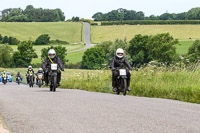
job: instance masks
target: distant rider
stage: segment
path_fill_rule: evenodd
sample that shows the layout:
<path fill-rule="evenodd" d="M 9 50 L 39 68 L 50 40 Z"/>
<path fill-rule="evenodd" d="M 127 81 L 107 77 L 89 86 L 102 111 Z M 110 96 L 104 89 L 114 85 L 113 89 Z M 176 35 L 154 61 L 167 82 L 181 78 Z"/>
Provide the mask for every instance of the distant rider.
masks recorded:
<path fill-rule="evenodd" d="M 6 77 L 7 80 L 7 74 L 3 69 L 2 78 Z"/>
<path fill-rule="evenodd" d="M 32 74 L 33 74 L 33 83 L 35 80 L 33 67 L 32 69 L 32 66 L 29 66 L 27 72 L 26 76 L 27 80 L 27 84 L 29 84 L 29 76 L 27 75 Z"/>
<path fill-rule="evenodd" d="M 16 81 L 18 80 L 18 76 L 21 80 L 22 82 L 22 78 L 19 71 L 16 76 Z"/>
<path fill-rule="evenodd" d="M 58 65 L 63 72 L 64 70 L 63 65 L 60 59 L 61 58 L 56 57 L 56 53 L 54 49 L 50 49 L 48 52 L 48 56 L 44 61 L 42 67 L 44 71 L 44 74 L 45 86 L 48 86 L 49 79 L 48 78 L 48 74 L 50 70 L 49 71 L 51 64 L 57 63 L 55 64 L 59 64 Z M 61 86 L 60 82 L 61 80 L 61 72 L 59 69 L 57 77 L 58 78 L 57 82 L 58 86 Z"/>
<path fill-rule="evenodd" d="M 117 84 L 116 86 L 117 80 L 118 75 L 119 77 L 119 69 L 116 68 L 126 68 L 127 72 L 126 70 L 127 74 L 127 83 L 128 91 L 130 91 L 130 87 L 129 89 L 130 83 L 130 79 L 131 75 L 129 71 L 130 70 L 132 70 L 132 67 L 131 66 L 124 56 L 124 50 L 120 48 L 118 48 L 116 52 L 116 56 L 112 59 L 112 61 L 110 65 L 112 72 L 112 83 L 113 91 L 115 92 L 117 89 Z M 128 66 L 128 70 L 127 68 Z"/>
<path fill-rule="evenodd" d="M 41 74 L 43 74 L 43 72 L 42 68 L 39 68 L 37 73 L 36 74 L 36 75 Z M 38 79 L 36 77 L 36 84 L 38 84 Z M 43 79 L 42 82 L 43 84 Z"/>

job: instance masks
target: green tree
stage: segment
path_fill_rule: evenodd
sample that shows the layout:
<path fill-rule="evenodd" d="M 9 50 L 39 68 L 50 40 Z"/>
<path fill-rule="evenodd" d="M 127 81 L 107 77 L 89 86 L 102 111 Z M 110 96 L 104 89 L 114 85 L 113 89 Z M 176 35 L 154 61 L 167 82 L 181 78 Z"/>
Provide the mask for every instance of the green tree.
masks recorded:
<path fill-rule="evenodd" d="M 78 22 L 79 21 L 79 17 L 72 17 L 72 21 L 74 22 Z"/>
<path fill-rule="evenodd" d="M 147 49 L 149 50 L 149 57 L 154 60 L 156 60 L 160 62 L 167 63 L 171 63 L 177 58 L 176 49 L 175 45 L 177 45 L 179 44 L 178 40 L 173 38 L 169 33 L 164 33 L 162 34 L 158 34 L 154 36 L 151 37 L 147 45 Z"/>
<path fill-rule="evenodd" d="M 8 40 L 8 36 L 4 36 L 2 42 L 2 43 L 6 44 L 4 43 L 8 43 L 9 39 Z"/>
<path fill-rule="evenodd" d="M 3 38 L 1 34 L 0 35 L 0 43 L 3 39 Z"/>
<path fill-rule="evenodd" d="M 13 62 L 12 57 L 13 49 L 9 46 L 7 44 L 5 45 L 0 45 L 0 52 L 1 50 L 0 55 L 0 67 L 10 67 Z"/>
<path fill-rule="evenodd" d="M 187 54 L 190 61 L 191 62 L 195 62 L 195 63 L 199 61 L 200 59 L 200 40 L 196 40 L 193 44 L 189 49 L 188 54 Z"/>
<path fill-rule="evenodd" d="M 150 37 L 146 35 L 142 36 L 140 33 L 139 35 L 135 35 L 135 36 L 129 43 L 128 52 L 130 55 L 133 61 L 134 66 L 138 66 L 138 65 L 150 62 L 152 59 L 153 58 L 149 58 L 149 51 L 147 47 L 147 45 L 149 41 Z"/>
<path fill-rule="evenodd" d="M 87 49 L 84 53 L 83 57 L 82 58 L 82 68 L 87 69 L 102 69 L 104 66 L 106 60 L 105 58 L 105 54 L 103 49 L 101 48 L 94 47 L 94 48 Z"/>
<path fill-rule="evenodd" d="M 144 35 L 145 36 L 140 35 L 136 35 L 129 43 L 129 46 L 128 51 L 133 61 L 134 66 L 137 66 L 141 64 L 147 63 L 153 60 L 154 60 L 165 63 L 172 63 L 175 59 L 176 61 L 177 57 L 175 45 L 177 45 L 179 44 L 178 40 L 173 38 L 169 33 L 165 33 L 163 34 L 159 34 L 154 36 L 150 36 Z"/>
<path fill-rule="evenodd" d="M 188 12 L 186 16 L 186 19 L 191 20 L 199 20 L 200 18 L 200 7 L 196 7 L 198 8 L 193 8 L 190 10 Z"/>
<path fill-rule="evenodd" d="M 50 49 L 54 49 L 56 52 L 56 56 L 60 58 L 63 64 L 67 64 L 65 63 L 69 60 L 66 60 L 66 57 L 67 53 L 66 55 L 67 50 L 66 47 L 58 46 L 53 47 L 55 46 L 53 46 L 51 46 L 47 48 L 43 48 L 41 51 L 42 55 L 41 53 L 41 60 L 44 61 L 44 59 L 48 57 L 48 52 Z"/>
<path fill-rule="evenodd" d="M 15 52 L 13 56 L 14 64 L 17 67 L 22 67 L 20 66 L 26 67 L 31 64 L 32 58 L 36 58 L 37 56 L 37 54 L 36 54 L 31 41 L 25 41 L 21 42 L 18 46 L 18 52 Z"/>
<path fill-rule="evenodd" d="M 35 41 L 34 44 L 39 45 L 46 45 L 50 43 L 50 38 L 48 34 L 44 34 L 40 35 Z"/>

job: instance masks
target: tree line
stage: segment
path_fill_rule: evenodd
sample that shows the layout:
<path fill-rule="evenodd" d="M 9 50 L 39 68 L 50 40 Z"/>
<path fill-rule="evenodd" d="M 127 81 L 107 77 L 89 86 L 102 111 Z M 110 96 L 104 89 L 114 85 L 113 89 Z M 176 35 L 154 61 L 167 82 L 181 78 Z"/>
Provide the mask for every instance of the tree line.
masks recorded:
<path fill-rule="evenodd" d="M 113 10 L 107 13 L 98 12 L 93 15 L 92 18 L 96 21 L 118 21 L 135 20 L 200 20 L 200 7 L 196 7 L 198 8 L 193 8 L 187 12 L 177 13 L 164 13 L 159 16 L 152 15 L 148 16 L 145 16 L 144 12 L 141 11 L 129 10 L 121 8 L 117 9 L 118 10 Z"/>
<path fill-rule="evenodd" d="M 4 9 L 2 12 L 1 17 L 1 21 L 6 22 L 51 22 L 64 21 L 65 19 L 64 13 L 63 13 L 61 9 L 51 9 L 35 8 L 31 5 L 28 5 L 24 10 L 20 8 L 12 8 Z"/>
<path fill-rule="evenodd" d="M 179 63 L 188 64 L 189 61 L 192 65 L 192 63 L 196 63 L 199 61 L 200 57 L 200 41 L 196 40 L 193 45 L 189 48 L 189 52 L 185 55 L 178 55 L 176 52 L 176 45 L 180 45 L 178 40 L 173 38 L 169 33 L 162 33 L 164 34 L 150 35 L 143 35 L 139 34 L 137 35 L 128 42 L 126 40 L 120 40 L 118 39 L 113 42 L 109 41 L 103 42 L 100 44 L 96 45 L 96 46 L 85 51 L 82 60 L 81 64 L 81 68 L 86 69 L 104 69 L 109 68 L 109 65 L 113 57 L 116 56 L 116 52 L 117 48 L 123 48 L 125 51 L 124 57 L 130 62 L 133 67 L 137 68 L 148 65 L 151 62 L 157 62 L 165 66 L 170 66 L 170 65 Z"/>
<path fill-rule="evenodd" d="M 38 58 L 38 56 L 36 53 L 34 48 L 33 47 L 33 42 L 29 41 L 23 41 L 18 45 L 17 46 L 17 51 L 13 51 L 13 49 L 7 44 L 0 44 L 0 63 L 0 67 L 27 67 L 30 65 L 37 65 L 35 64 L 31 64 L 33 58 Z M 49 49 L 55 49 L 57 57 L 59 57 L 62 61 L 64 65 L 67 61 L 65 57 L 66 55 L 67 50 L 66 47 L 58 46 L 51 46 L 47 48 L 43 48 L 41 51 L 41 62 L 48 56 L 48 53 Z M 41 63 L 39 63 L 40 64 L 36 67 L 41 67 Z"/>

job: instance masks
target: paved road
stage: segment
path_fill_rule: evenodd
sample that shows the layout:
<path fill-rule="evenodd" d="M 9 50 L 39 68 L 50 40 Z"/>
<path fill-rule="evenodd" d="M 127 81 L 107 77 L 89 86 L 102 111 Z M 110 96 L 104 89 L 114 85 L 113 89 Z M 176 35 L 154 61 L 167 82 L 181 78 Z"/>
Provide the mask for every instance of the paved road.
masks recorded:
<path fill-rule="evenodd" d="M 84 38 L 86 46 L 83 48 L 78 50 L 67 52 L 68 53 L 72 53 L 84 50 L 89 48 L 95 45 L 93 44 L 91 44 L 90 35 L 90 24 L 86 22 L 83 22 L 84 26 L 85 24 L 85 29 Z"/>
<path fill-rule="evenodd" d="M 40 89 L 38 88 L 30 88 L 25 85 L 21 85 L 19 86 L 13 83 L 10 83 L 5 86 L 0 83 L 0 113 L 2 114 L 6 124 L 10 128 L 13 133 L 200 133 L 200 105 L 170 100 L 146 98 L 129 96 L 119 96 L 112 94 L 89 92 L 78 90 L 59 89 L 54 93 L 45 88 Z"/>

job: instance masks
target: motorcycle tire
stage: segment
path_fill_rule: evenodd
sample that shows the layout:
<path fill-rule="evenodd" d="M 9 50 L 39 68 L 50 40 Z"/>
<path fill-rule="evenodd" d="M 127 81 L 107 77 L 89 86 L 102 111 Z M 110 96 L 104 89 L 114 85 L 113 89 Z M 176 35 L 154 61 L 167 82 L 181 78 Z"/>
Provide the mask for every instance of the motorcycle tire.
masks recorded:
<path fill-rule="evenodd" d="M 125 78 L 123 82 L 124 82 L 123 93 L 123 95 L 126 96 L 127 88 L 127 80 Z"/>

